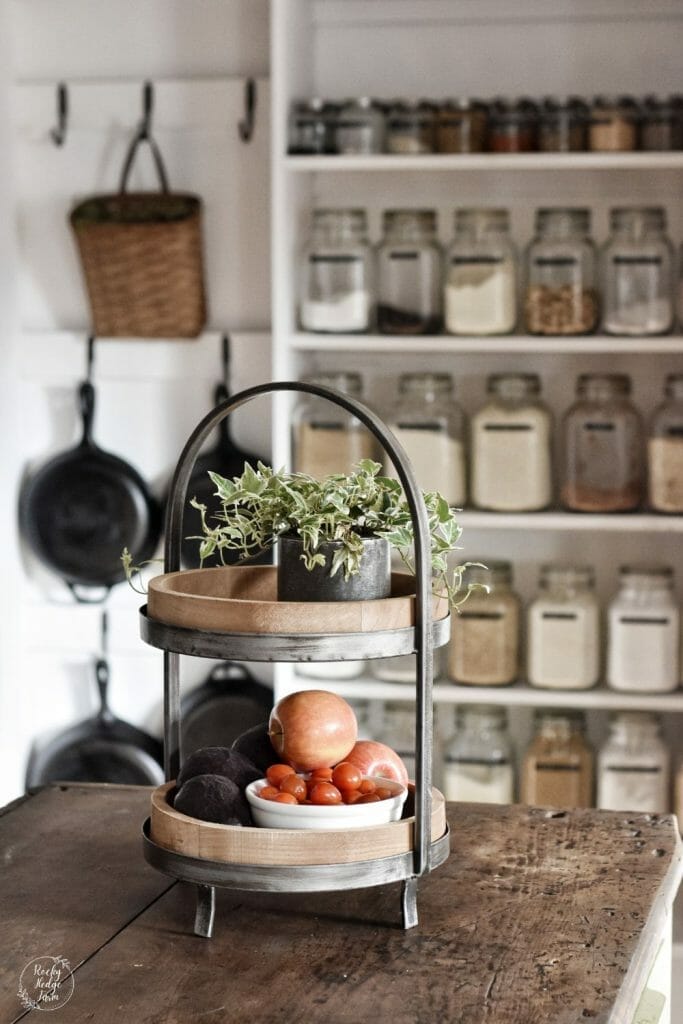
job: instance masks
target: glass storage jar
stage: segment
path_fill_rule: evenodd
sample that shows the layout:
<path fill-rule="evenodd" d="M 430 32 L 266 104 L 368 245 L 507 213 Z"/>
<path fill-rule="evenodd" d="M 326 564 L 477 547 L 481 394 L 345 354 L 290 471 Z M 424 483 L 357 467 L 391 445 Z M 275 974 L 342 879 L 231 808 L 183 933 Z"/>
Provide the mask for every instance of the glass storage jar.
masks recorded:
<path fill-rule="evenodd" d="M 673 374 L 666 377 L 665 388 L 666 399 L 655 411 L 652 417 L 648 434 L 648 495 L 650 507 L 658 512 L 683 514 L 683 374 Z"/>
<path fill-rule="evenodd" d="M 416 720 L 414 703 L 405 701 L 386 701 L 383 708 L 383 721 L 379 737 L 379 741 L 390 747 L 397 753 L 404 763 L 410 780 L 415 780 L 415 734 Z"/>
<path fill-rule="evenodd" d="M 480 336 L 506 334 L 514 330 L 517 317 L 516 282 L 516 250 L 509 234 L 509 212 L 504 209 L 459 209 L 454 212 L 454 237 L 446 256 L 444 297 L 446 330 L 453 334 Z"/>
<path fill-rule="evenodd" d="M 527 328 L 532 334 L 547 335 L 578 335 L 590 333 L 596 328 L 598 317 L 598 297 L 596 287 L 596 256 L 594 244 L 590 238 L 590 210 L 576 208 L 539 209 L 536 213 L 536 236 L 528 247 L 526 257 L 527 282 L 526 286 L 525 315 Z"/>
<path fill-rule="evenodd" d="M 369 662 L 373 677 L 383 681 L 416 685 L 416 662 L 413 654 L 375 659 Z M 435 681 L 441 673 L 441 649 L 435 649 L 433 653 L 433 677 Z"/>
<path fill-rule="evenodd" d="M 672 151 L 680 148 L 679 120 L 675 102 L 675 98 L 661 99 L 655 96 L 646 96 L 643 102 L 641 112 L 641 125 L 640 138 L 641 148 L 646 151 Z"/>
<path fill-rule="evenodd" d="M 561 491 L 561 500 L 564 507 L 572 511 L 601 513 L 630 511 L 639 508 L 643 492 L 643 434 L 640 414 L 630 401 L 631 381 L 626 374 L 581 374 L 577 383 L 577 400 L 564 416 L 561 432 L 563 472 Z"/>
<path fill-rule="evenodd" d="M 610 211 L 611 235 L 602 251 L 603 327 L 607 334 L 640 336 L 665 334 L 672 329 L 674 317 L 673 272 L 673 247 L 666 234 L 666 213 L 662 207 L 646 208 L 615 208 Z"/>
<path fill-rule="evenodd" d="M 300 298 L 299 319 L 302 330 L 320 333 L 363 333 L 369 330 L 371 321 L 373 282 L 373 258 L 367 235 L 367 220 L 365 211 L 358 209 L 320 209 L 313 211 L 311 236 L 303 251 L 300 279 Z"/>
<path fill-rule="evenodd" d="M 413 102 L 402 100 L 393 103 L 389 108 L 386 118 L 386 151 L 393 154 L 410 155 L 429 153 L 433 152 L 435 147 L 435 110 L 433 105 L 425 101 Z"/>
<path fill-rule="evenodd" d="M 348 100 L 341 106 L 336 119 L 334 138 L 336 153 L 344 155 L 369 155 L 383 152 L 385 139 L 385 117 L 381 104 L 369 97 Z"/>
<path fill-rule="evenodd" d="M 451 618 L 451 637 L 448 649 L 448 676 L 456 683 L 485 686 L 511 684 L 519 677 L 519 645 L 521 609 L 519 597 L 512 591 L 512 566 L 508 561 L 487 560 L 487 567 L 472 565 L 464 572 L 464 585 L 477 584 L 488 588 L 488 593 L 482 589 L 475 589 Z"/>
<path fill-rule="evenodd" d="M 437 111 L 436 122 L 436 148 L 438 152 L 457 154 L 477 153 L 485 151 L 488 114 L 486 105 L 477 99 L 458 98 L 445 101 Z"/>
<path fill-rule="evenodd" d="M 384 237 L 377 249 L 377 321 L 379 332 L 389 334 L 418 335 L 439 333 L 441 326 L 441 301 L 442 253 L 436 237 L 436 213 L 432 210 L 416 210 L 403 209 L 384 211 Z"/>
<path fill-rule="evenodd" d="M 570 97 L 564 100 L 553 97 L 545 97 L 539 109 L 538 149 L 547 152 L 571 152 L 584 151 L 587 147 L 588 106 L 578 97 Z"/>
<path fill-rule="evenodd" d="M 456 714 L 456 731 L 444 750 L 442 781 L 443 794 L 448 801 L 508 804 L 514 802 L 514 777 L 512 745 L 508 731 L 507 714 L 504 708 L 486 705 L 472 705 L 459 707 Z"/>
<path fill-rule="evenodd" d="M 589 689 L 598 682 L 600 670 L 600 610 L 594 590 L 594 571 L 588 567 L 569 567 L 548 564 L 540 569 L 540 592 L 527 610 L 527 677 L 531 685 L 545 688 L 575 690 Z"/>
<path fill-rule="evenodd" d="M 606 810 L 637 812 L 651 814 L 667 814 L 670 809 L 670 754 L 662 738 L 660 721 L 656 715 L 644 712 L 622 712 L 614 715 L 610 723 L 610 736 L 598 753 L 598 766 L 597 807 Z"/>
<path fill-rule="evenodd" d="M 389 426 L 406 452 L 414 470 L 419 485 L 423 491 L 440 491 L 452 506 L 462 507 L 466 499 L 465 418 L 462 409 L 455 401 L 453 380 L 450 374 L 410 373 L 399 377 L 399 398 L 387 418 Z M 395 476 L 395 469 L 385 453 L 384 460 L 385 475 Z"/>
<path fill-rule="evenodd" d="M 301 398 L 294 411 L 293 459 L 295 471 L 319 478 L 336 473 L 348 474 L 361 459 L 376 457 L 376 444 L 370 432 L 355 417 L 328 401 L 313 395 L 306 395 Z M 339 371 L 311 377 L 309 382 L 341 391 L 354 398 L 362 399 L 364 391 L 360 374 Z"/>
<path fill-rule="evenodd" d="M 575 710 L 538 710 L 535 714 L 535 735 L 524 757 L 521 785 L 521 801 L 526 804 L 564 808 L 586 808 L 592 806 L 594 783 L 594 762 L 593 753 L 585 737 L 585 719 L 582 711 Z"/>
<path fill-rule="evenodd" d="M 552 500 L 551 414 L 538 397 L 541 389 L 539 377 L 534 374 L 496 374 L 488 377 L 487 388 L 490 398 L 471 419 L 471 500 L 477 508 L 508 512 L 527 512 L 545 509 Z"/>
<path fill-rule="evenodd" d="M 320 98 L 312 98 L 308 100 L 294 102 L 290 111 L 288 152 L 293 155 L 316 155 L 333 153 L 335 145 L 335 122 L 338 106 Z"/>
<path fill-rule="evenodd" d="M 510 101 L 496 98 L 489 107 L 488 149 L 495 153 L 516 153 L 536 150 L 537 142 L 538 111 L 535 104 L 530 99 L 521 99 Z"/>
<path fill-rule="evenodd" d="M 615 690 L 654 693 L 666 693 L 677 689 L 679 684 L 679 611 L 673 590 L 673 569 L 663 566 L 626 566 L 621 568 L 619 590 L 608 608 L 608 635 L 607 684 Z"/>
<path fill-rule="evenodd" d="M 616 97 L 604 96 L 596 96 L 592 105 L 589 129 L 589 146 L 592 151 L 610 152 L 631 151 L 638 148 L 639 107 L 631 97 L 625 96 Z"/>

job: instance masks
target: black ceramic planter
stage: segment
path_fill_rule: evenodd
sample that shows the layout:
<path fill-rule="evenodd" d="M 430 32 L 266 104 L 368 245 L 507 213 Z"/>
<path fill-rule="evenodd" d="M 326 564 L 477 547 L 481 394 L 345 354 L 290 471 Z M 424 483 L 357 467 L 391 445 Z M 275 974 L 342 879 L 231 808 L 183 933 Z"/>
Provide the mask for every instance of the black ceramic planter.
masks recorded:
<path fill-rule="evenodd" d="M 318 566 L 309 571 L 301 558 L 303 542 L 297 537 L 280 537 L 279 542 L 278 589 L 278 599 L 282 601 L 328 602 L 343 601 L 375 600 L 391 596 L 391 563 L 389 542 L 382 538 L 370 537 L 363 539 L 364 552 L 361 561 L 360 572 L 346 580 L 342 569 L 331 577 L 330 569 L 335 551 L 341 546 L 339 542 L 322 543 L 317 550 L 326 557 L 325 566 Z"/>

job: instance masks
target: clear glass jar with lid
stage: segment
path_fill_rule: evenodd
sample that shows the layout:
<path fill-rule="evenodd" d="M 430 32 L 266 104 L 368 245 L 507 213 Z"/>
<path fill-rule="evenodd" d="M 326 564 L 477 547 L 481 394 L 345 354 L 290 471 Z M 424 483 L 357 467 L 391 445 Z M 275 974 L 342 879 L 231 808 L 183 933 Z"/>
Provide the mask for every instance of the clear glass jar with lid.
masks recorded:
<path fill-rule="evenodd" d="M 607 334 L 639 336 L 664 334 L 672 329 L 674 317 L 673 247 L 666 234 L 666 213 L 662 207 L 644 208 L 615 208 L 610 211 L 611 235 L 602 251 L 603 327 Z"/>
<path fill-rule="evenodd" d="M 376 444 L 370 432 L 355 417 L 328 401 L 313 395 L 302 395 L 293 413 L 293 462 L 295 471 L 319 478 L 336 473 L 348 474 L 361 459 L 376 457 Z M 320 374 L 311 378 L 309 382 L 338 390 L 358 399 L 363 398 L 363 384 L 360 374 L 343 371 Z"/>
<path fill-rule="evenodd" d="M 437 240 L 435 210 L 400 209 L 384 211 L 384 236 L 377 250 L 377 323 L 379 332 L 389 334 L 418 335 L 439 333 L 442 324 L 441 306 L 442 252 Z"/>
<path fill-rule="evenodd" d="M 594 589 L 594 572 L 591 567 L 541 566 L 539 586 L 541 591 L 527 610 L 527 675 L 530 685 L 555 689 L 581 690 L 590 688 L 598 682 L 601 664 L 600 651 L 600 611 Z"/>
<path fill-rule="evenodd" d="M 381 105 L 370 97 L 361 97 L 357 99 L 350 99 L 341 105 L 336 120 L 334 138 L 336 153 L 343 155 L 369 155 L 383 152 L 385 139 L 385 115 Z"/>
<path fill-rule="evenodd" d="M 504 209 L 484 209 L 459 209 L 454 212 L 454 238 L 448 250 L 446 260 L 444 305 L 446 330 L 453 334 L 480 336 L 506 334 L 514 330 L 517 317 L 516 278 L 517 253 L 510 236 L 508 211 Z"/>
<path fill-rule="evenodd" d="M 444 748 L 442 780 L 442 791 L 447 801 L 506 804 L 514 802 L 514 777 L 512 745 L 508 731 L 507 714 L 505 708 L 487 705 L 463 705 L 456 710 L 456 731 Z"/>
<path fill-rule="evenodd" d="M 415 472 L 419 486 L 425 491 L 440 491 L 452 506 L 463 507 L 466 496 L 465 416 L 456 400 L 453 379 L 450 374 L 410 373 L 399 377 L 399 398 L 387 417 L 388 425 L 404 448 Z M 392 463 L 384 456 L 385 473 L 394 477 L 395 473 Z"/>
<path fill-rule="evenodd" d="M 386 117 L 386 151 L 393 154 L 410 155 L 429 153 L 433 152 L 435 147 L 435 109 L 433 104 L 423 100 L 416 102 L 405 100 L 398 100 L 390 105 Z"/>
<path fill-rule="evenodd" d="M 508 512 L 527 512 L 545 509 L 552 501 L 551 414 L 539 397 L 541 389 L 539 376 L 533 374 L 496 374 L 489 377 L 487 383 L 489 398 L 471 419 L 471 500 L 477 508 Z"/>
<path fill-rule="evenodd" d="M 288 153 L 294 155 L 317 155 L 334 153 L 334 138 L 335 124 L 338 106 L 321 98 L 317 97 L 293 103 L 291 108 L 288 129 L 289 140 L 288 145 Z"/>
<path fill-rule="evenodd" d="M 571 208 L 545 208 L 536 211 L 536 236 L 527 248 L 526 267 L 525 320 L 529 333 L 543 335 L 580 335 L 595 331 L 598 319 L 598 298 L 596 282 L 596 250 L 590 235 L 591 216 L 589 209 Z"/>
<path fill-rule="evenodd" d="M 488 116 L 486 104 L 476 99 L 458 98 L 445 101 L 437 111 L 436 124 L 436 148 L 438 152 L 445 153 L 462 154 L 483 152 L 486 147 L 486 136 Z"/>
<path fill-rule="evenodd" d="M 641 124 L 640 139 L 641 149 L 648 151 L 671 151 L 681 148 L 681 144 L 679 120 L 675 97 L 662 99 L 651 95 L 644 98 L 641 110 Z"/>
<path fill-rule="evenodd" d="M 586 808 L 592 806 L 594 783 L 594 759 L 592 750 L 585 737 L 585 718 L 583 712 L 576 710 L 550 710 L 538 709 L 535 714 L 535 735 L 524 757 L 521 785 L 521 801 L 526 804 L 564 808 Z"/>
<path fill-rule="evenodd" d="M 679 685 L 679 649 L 680 619 L 678 606 L 674 593 L 674 578 L 672 568 L 664 566 L 623 566 L 619 574 L 619 589 L 608 610 L 608 635 L 607 684 L 615 690 L 646 693 L 666 693 L 677 689 Z"/>
<path fill-rule="evenodd" d="M 526 98 L 511 100 L 496 98 L 489 107 L 488 149 L 493 153 L 516 153 L 534 151 L 537 145 L 538 111 L 534 102 Z"/>
<path fill-rule="evenodd" d="M 588 109 L 584 101 L 577 97 L 562 99 L 554 97 L 545 97 L 539 109 L 539 150 L 547 152 L 571 152 L 582 151 L 587 148 Z"/>
<path fill-rule="evenodd" d="M 628 96 L 598 96 L 593 100 L 589 130 L 589 144 L 592 151 L 610 152 L 631 151 L 638 148 L 638 132 L 640 113 L 638 106 L 634 99 Z"/>
<path fill-rule="evenodd" d="M 413 701 L 386 701 L 383 707 L 383 720 L 378 740 L 390 747 L 397 753 L 404 763 L 410 780 L 415 780 L 415 729 L 416 725 L 415 708 Z"/>
<path fill-rule="evenodd" d="M 650 507 L 659 512 L 674 514 L 683 513 L 683 374 L 667 375 L 665 386 L 665 400 L 655 411 L 650 422 L 648 434 L 648 495 Z"/>
<path fill-rule="evenodd" d="M 451 637 L 448 649 L 448 675 L 453 682 L 476 686 L 506 685 L 515 682 L 519 676 L 520 630 L 521 607 L 519 598 L 512 588 L 512 566 L 508 561 L 488 560 L 485 566 L 471 564 L 464 573 L 464 585 L 477 585 L 451 619 Z"/>
<path fill-rule="evenodd" d="M 372 251 L 368 241 L 366 212 L 360 209 L 319 209 L 313 211 L 311 235 L 303 250 L 300 280 L 299 322 L 302 330 L 323 333 L 363 333 L 369 330 L 372 317 L 374 279 Z"/>
<path fill-rule="evenodd" d="M 577 382 L 577 400 L 565 414 L 561 427 L 562 471 L 561 499 L 564 507 L 572 511 L 601 513 L 630 511 L 639 508 L 643 495 L 644 473 L 642 420 L 639 413 L 630 400 L 631 380 L 625 374 L 581 374 Z"/>
<path fill-rule="evenodd" d="M 597 805 L 599 809 L 656 814 L 670 813 L 671 760 L 669 751 L 662 737 L 660 720 L 653 713 L 620 711 L 610 721 L 610 736 L 598 753 L 598 770 Z"/>

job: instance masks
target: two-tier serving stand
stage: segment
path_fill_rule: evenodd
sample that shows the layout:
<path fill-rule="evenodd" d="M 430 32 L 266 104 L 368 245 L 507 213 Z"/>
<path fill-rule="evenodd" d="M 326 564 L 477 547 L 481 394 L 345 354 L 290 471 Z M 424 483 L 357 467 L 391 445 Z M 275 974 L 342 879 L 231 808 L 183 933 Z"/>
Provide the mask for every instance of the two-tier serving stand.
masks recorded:
<path fill-rule="evenodd" d="M 432 619 L 430 535 L 425 505 L 407 456 L 393 434 L 367 406 L 337 391 L 305 382 L 275 382 L 249 388 L 216 406 L 195 428 L 181 454 L 173 477 L 166 517 L 165 548 L 165 574 L 177 572 L 180 567 L 182 521 L 189 480 L 199 452 L 213 430 L 233 411 L 255 398 L 277 392 L 303 392 L 326 399 L 350 413 L 369 429 L 390 457 L 406 495 L 414 530 L 415 583 L 414 624 L 399 628 L 347 633 L 299 633 L 288 635 L 271 633 L 219 632 L 171 625 L 149 616 L 146 604 L 140 611 L 141 636 L 145 642 L 164 651 L 164 766 L 167 783 L 176 779 L 181 762 L 180 725 L 179 658 L 180 654 L 217 659 L 263 662 L 322 662 L 384 658 L 414 653 L 416 658 L 416 746 L 415 813 L 412 848 L 394 855 L 341 863 L 279 865 L 230 863 L 195 856 L 156 843 L 150 833 L 150 818 L 143 825 L 144 856 L 160 872 L 197 885 L 197 907 L 194 930 L 199 936 L 210 937 L 213 931 L 216 887 L 247 891 L 308 892 L 367 888 L 401 880 L 402 886 L 401 908 L 404 928 L 417 925 L 417 880 L 444 862 L 449 854 L 449 829 L 434 839 L 432 828 L 432 792 L 431 785 L 433 710 L 432 703 L 433 649 L 447 643 L 450 631 L 450 617 Z"/>

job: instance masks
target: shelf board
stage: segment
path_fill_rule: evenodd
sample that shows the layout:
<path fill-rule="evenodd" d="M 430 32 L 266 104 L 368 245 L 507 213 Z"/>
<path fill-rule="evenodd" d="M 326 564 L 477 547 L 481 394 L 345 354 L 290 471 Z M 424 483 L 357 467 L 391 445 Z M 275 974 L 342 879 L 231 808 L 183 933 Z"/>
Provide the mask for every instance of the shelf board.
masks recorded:
<path fill-rule="evenodd" d="M 683 354 L 683 335 L 630 338 L 601 335 L 570 337 L 542 337 L 526 335 L 513 335 L 482 337 L 465 337 L 446 335 L 407 336 L 397 335 L 322 334 L 299 332 L 291 335 L 291 347 L 297 351 L 379 353 L 471 353 L 481 355 L 518 353 L 605 354 L 624 353 L 639 356 L 648 356 L 654 354 Z"/>
<path fill-rule="evenodd" d="M 648 513 L 626 513 L 598 514 L 551 511 L 531 513 L 503 513 L 465 510 L 459 513 L 457 517 L 459 524 L 466 529 L 538 530 L 576 531 L 581 530 L 632 533 L 676 533 L 683 532 L 683 516 L 671 516 Z"/>
<path fill-rule="evenodd" d="M 434 703 L 457 704 L 493 704 L 511 707 L 569 707 L 585 709 L 625 710 L 683 712 L 683 689 L 669 694 L 637 694 L 616 692 L 601 686 L 591 690 L 575 691 L 544 690 L 520 683 L 512 686 L 494 687 L 464 686 L 444 682 L 433 684 Z M 292 675 L 291 690 L 322 689 L 331 690 L 348 699 L 371 699 L 397 701 L 413 701 L 416 694 L 412 684 L 383 682 L 367 675 L 351 680 L 316 679 Z"/>
<path fill-rule="evenodd" d="M 287 171 L 340 173 L 349 172 L 400 172 L 429 171 L 466 172 L 530 170 L 544 171 L 555 170 L 613 171 L 622 170 L 654 171 L 659 170 L 683 170 L 683 151 L 671 152 L 579 153 L 537 153 L 501 154 L 489 153 L 458 155 L 446 154 L 398 155 L 389 154 L 333 156 L 284 156 L 284 165 Z"/>

